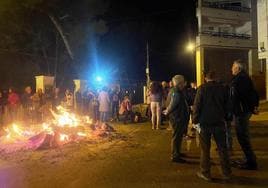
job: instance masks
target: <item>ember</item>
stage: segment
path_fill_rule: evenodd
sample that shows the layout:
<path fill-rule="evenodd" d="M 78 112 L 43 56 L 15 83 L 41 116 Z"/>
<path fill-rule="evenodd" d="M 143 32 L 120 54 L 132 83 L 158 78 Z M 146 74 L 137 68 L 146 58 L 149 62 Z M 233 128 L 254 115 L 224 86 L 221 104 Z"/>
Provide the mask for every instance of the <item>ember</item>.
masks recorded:
<path fill-rule="evenodd" d="M 0 137 L 0 152 L 10 153 L 22 150 L 36 149 L 56 147 L 64 145 L 71 142 L 78 142 L 84 140 L 106 136 L 115 131 L 112 127 L 107 124 L 98 122 L 94 124 L 92 119 L 87 116 L 79 116 L 75 114 L 70 112 L 66 109 L 60 106 L 58 106 L 56 111 L 50 110 L 53 118 L 49 121 L 34 125 L 30 126 L 23 124 L 16 124 L 14 123 L 5 128 L 5 134 Z"/>

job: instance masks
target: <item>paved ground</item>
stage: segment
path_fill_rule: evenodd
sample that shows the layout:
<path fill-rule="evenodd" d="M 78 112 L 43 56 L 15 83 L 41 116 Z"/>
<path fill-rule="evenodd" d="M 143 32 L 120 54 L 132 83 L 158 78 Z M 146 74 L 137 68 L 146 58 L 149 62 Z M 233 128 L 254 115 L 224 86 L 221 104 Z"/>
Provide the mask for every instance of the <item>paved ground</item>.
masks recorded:
<path fill-rule="evenodd" d="M 220 180 L 221 175 L 216 152 L 214 147 L 212 150 L 212 156 L 214 164 L 212 168 L 212 174 L 217 179 L 212 183 L 208 183 L 198 179 L 195 175 L 198 169 L 199 150 L 195 139 L 191 141 L 184 141 L 184 151 L 190 156 L 188 164 L 175 164 L 170 162 L 170 140 L 171 132 L 164 130 L 152 131 L 148 123 L 132 125 L 114 125 L 121 135 L 121 137 L 98 143 L 88 143 L 68 145 L 61 149 L 46 150 L 20 153 L 10 156 L 0 156 L 0 188 L 36 188 L 60 188 L 64 187 L 69 188 L 90 187 L 94 188 L 105 187 L 123 188 L 134 187 L 166 187 L 170 188 L 181 187 L 226 187 L 230 188 L 235 187 L 268 187 L 268 105 L 264 104 L 260 115 L 253 117 L 251 129 L 253 145 L 257 155 L 260 169 L 257 171 L 244 171 L 233 168 L 233 173 L 235 177 L 233 181 L 226 183 Z M 234 159 L 241 157 L 241 151 L 235 141 Z"/>

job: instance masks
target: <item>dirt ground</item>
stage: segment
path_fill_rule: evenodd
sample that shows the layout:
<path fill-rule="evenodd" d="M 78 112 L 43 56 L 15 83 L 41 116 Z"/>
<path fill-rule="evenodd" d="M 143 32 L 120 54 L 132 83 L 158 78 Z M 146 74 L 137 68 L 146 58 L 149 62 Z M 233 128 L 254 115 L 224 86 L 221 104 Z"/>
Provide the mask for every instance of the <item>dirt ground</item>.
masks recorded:
<path fill-rule="evenodd" d="M 212 152 L 213 163 L 212 170 L 212 174 L 215 179 L 213 183 L 208 183 L 201 180 L 196 177 L 199 161 L 199 149 L 195 139 L 184 141 L 184 152 L 190 156 L 187 164 L 175 164 L 170 162 L 170 142 L 171 132 L 166 130 L 150 130 L 150 123 L 146 123 L 131 125 L 114 125 L 119 135 L 110 138 L 94 142 L 80 143 L 74 143 L 55 149 L 21 152 L 8 155 L 1 154 L 0 159 L 0 188 L 89 188 L 106 188 L 151 187 L 166 187 L 170 188 L 174 187 L 204 187 L 208 188 L 213 187 L 226 187 L 230 188 L 235 187 L 268 187 L 268 105 L 264 103 L 261 114 L 252 118 L 252 122 L 251 131 L 253 146 L 258 158 L 259 167 L 259 171 L 244 171 L 233 168 L 234 179 L 227 183 L 221 180 L 221 174 L 216 151 L 213 145 Z M 234 159 L 241 157 L 241 151 L 235 139 Z"/>

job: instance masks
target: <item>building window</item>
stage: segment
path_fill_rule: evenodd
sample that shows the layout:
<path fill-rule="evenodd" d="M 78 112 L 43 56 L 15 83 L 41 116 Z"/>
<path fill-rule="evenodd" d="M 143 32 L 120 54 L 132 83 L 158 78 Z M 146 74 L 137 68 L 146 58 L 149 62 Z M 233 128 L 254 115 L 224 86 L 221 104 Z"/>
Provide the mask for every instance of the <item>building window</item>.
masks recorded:
<path fill-rule="evenodd" d="M 264 42 L 260 42 L 260 51 L 263 52 L 265 51 Z"/>
<path fill-rule="evenodd" d="M 264 73 L 266 70 L 266 59 L 261 59 L 260 62 L 260 73 Z"/>

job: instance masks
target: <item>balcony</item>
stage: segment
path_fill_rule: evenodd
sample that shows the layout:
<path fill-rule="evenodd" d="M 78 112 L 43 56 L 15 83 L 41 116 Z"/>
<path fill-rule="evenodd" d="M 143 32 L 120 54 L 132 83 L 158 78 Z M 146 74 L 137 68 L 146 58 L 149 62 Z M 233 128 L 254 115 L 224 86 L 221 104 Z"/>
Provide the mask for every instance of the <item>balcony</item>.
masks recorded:
<path fill-rule="evenodd" d="M 197 9 L 197 17 L 198 17 L 203 20 L 201 21 L 207 23 L 209 22 L 219 24 L 217 23 L 236 25 L 242 25 L 246 22 L 250 21 L 251 19 L 251 13 L 249 12 L 239 12 L 227 10 L 217 9 L 206 7 L 202 7 Z"/>
<path fill-rule="evenodd" d="M 251 36 L 248 34 L 243 34 L 231 33 L 223 32 L 207 31 L 203 31 L 198 34 L 200 35 L 207 35 L 217 37 L 229 38 L 236 39 L 243 39 L 247 40 L 251 39 Z"/>
<path fill-rule="evenodd" d="M 221 9 L 233 11 L 246 12 L 250 12 L 251 9 L 247 7 L 243 7 L 238 5 L 234 5 L 234 4 L 227 1 L 225 2 L 217 2 L 203 1 L 202 3 L 202 7 L 206 7 L 210 8 Z"/>
<path fill-rule="evenodd" d="M 215 47 L 224 48 L 244 49 L 247 48 L 254 48 L 257 46 L 250 35 L 246 34 L 229 33 L 223 32 L 205 31 L 201 31 L 203 32 L 200 32 L 196 39 L 196 42 L 197 46 Z"/>

